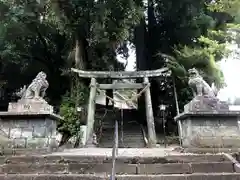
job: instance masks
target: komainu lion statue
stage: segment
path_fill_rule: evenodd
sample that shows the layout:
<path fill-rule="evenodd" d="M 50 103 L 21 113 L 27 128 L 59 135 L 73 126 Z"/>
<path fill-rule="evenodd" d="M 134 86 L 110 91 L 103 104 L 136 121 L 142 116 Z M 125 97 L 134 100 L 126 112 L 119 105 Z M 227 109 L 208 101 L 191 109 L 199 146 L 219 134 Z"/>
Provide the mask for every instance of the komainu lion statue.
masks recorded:
<path fill-rule="evenodd" d="M 193 92 L 194 97 L 199 96 L 203 96 L 216 97 L 217 93 L 216 90 L 215 90 L 209 86 L 209 85 L 203 78 L 195 68 L 193 68 L 188 70 L 189 75 L 189 79 L 188 83 Z"/>
<path fill-rule="evenodd" d="M 188 83 L 191 88 L 193 91 L 194 98 L 187 104 L 184 107 L 184 111 L 187 112 L 197 112 L 201 111 L 203 112 L 222 111 L 228 111 L 229 107 L 227 103 L 219 100 L 217 97 L 217 89 L 214 87 L 210 87 L 208 84 L 198 72 L 195 68 L 193 68 L 188 70 L 189 75 L 189 79 Z"/>
<path fill-rule="evenodd" d="M 37 75 L 30 85 L 26 88 L 26 86 L 20 89 L 20 91 L 15 94 L 20 97 L 22 98 L 20 99 L 43 99 L 45 95 L 46 90 L 49 86 L 48 81 L 46 79 L 47 76 L 45 72 L 42 71 L 37 74 Z"/>

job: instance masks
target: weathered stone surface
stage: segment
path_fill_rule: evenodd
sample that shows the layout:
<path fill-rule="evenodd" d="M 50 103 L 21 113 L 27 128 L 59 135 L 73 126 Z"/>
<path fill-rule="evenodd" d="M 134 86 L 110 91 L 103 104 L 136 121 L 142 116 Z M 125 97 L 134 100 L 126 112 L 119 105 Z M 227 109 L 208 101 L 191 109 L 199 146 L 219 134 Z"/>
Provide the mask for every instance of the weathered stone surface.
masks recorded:
<path fill-rule="evenodd" d="M 235 112 L 228 111 L 224 112 L 193 112 L 183 113 L 179 115 L 175 118 L 180 123 L 178 123 L 180 131 L 182 143 L 183 147 L 190 148 L 236 148 L 240 147 L 240 132 L 238 122 L 240 116 L 240 112 Z"/>
<path fill-rule="evenodd" d="M 46 73 L 40 71 L 27 88 L 26 84 L 20 91 L 14 94 L 22 98 L 16 103 L 9 103 L 8 112 L 0 112 L 0 146 L 4 147 L 23 148 L 40 148 L 45 147 L 56 148 L 60 140 L 60 136 L 57 132 L 57 120 L 62 118 L 53 113 L 53 107 L 44 100 L 45 92 L 49 85 L 46 79 L 47 77 Z"/>
<path fill-rule="evenodd" d="M 189 70 L 189 85 L 193 90 L 194 98 L 189 103 L 184 106 L 184 112 L 176 117 L 175 116 L 175 120 L 178 121 L 180 140 L 185 148 L 235 148 L 240 147 L 240 132 L 238 122 L 240 116 L 240 112 L 235 112 L 229 111 L 229 105 L 225 102 L 220 101 L 216 96 L 216 94 L 212 88 L 205 81 L 195 68 Z"/>
<path fill-rule="evenodd" d="M 220 154 L 203 154 L 199 155 L 195 154 L 196 155 L 192 154 L 194 155 L 172 155 L 166 156 L 166 159 L 171 162 L 177 162 L 186 163 L 193 162 L 191 163 L 196 162 L 194 163 L 199 162 L 197 163 L 204 162 L 218 162 L 229 161 L 226 157 Z"/>
<path fill-rule="evenodd" d="M 231 161 L 224 161 L 223 155 L 178 155 L 171 155 L 159 156 L 156 158 L 165 158 L 173 161 L 166 163 L 167 159 L 164 163 L 157 163 L 147 164 L 139 164 L 140 161 L 131 160 L 132 164 L 128 163 L 130 157 L 119 156 L 122 161 L 116 161 L 116 180 L 133 180 L 137 179 L 144 180 L 203 180 L 213 180 L 240 179 L 240 173 L 233 173 L 234 169 Z M 77 179 L 86 180 L 109 180 L 113 163 L 110 161 L 106 162 L 102 161 L 97 162 L 82 163 L 81 160 L 85 161 L 85 158 L 90 159 L 95 159 L 90 156 L 81 156 L 77 155 L 59 156 L 43 155 L 41 156 L 23 156 L 7 157 L 5 160 L 5 164 L 0 166 L 0 180 L 34 180 L 55 180 L 79 180 Z M 143 159 L 146 158 L 148 161 L 150 159 L 154 160 L 154 157 L 140 157 Z M 175 163 L 175 161 L 180 161 L 184 161 L 180 163 Z"/>
<path fill-rule="evenodd" d="M 163 164 L 168 163 L 187 163 L 192 162 L 190 163 L 211 162 L 229 162 L 229 161 L 224 155 L 218 154 L 220 155 L 215 155 L 211 154 L 205 155 L 201 154 L 203 155 L 171 155 L 160 157 L 118 157 L 116 162 L 119 164 L 155 164 L 159 163 Z M 40 155 L 22 156 L 18 156 L 6 157 L 6 162 L 10 164 L 27 163 L 36 163 L 34 162 L 43 163 L 81 163 L 79 164 L 86 163 L 92 163 L 97 164 L 108 163 L 112 163 L 112 158 L 108 158 L 103 156 L 85 156 L 77 155 L 71 154 L 73 155 L 55 155 L 57 156 L 49 155 Z"/>
<path fill-rule="evenodd" d="M 49 84 L 46 78 L 47 78 L 47 76 L 45 72 L 41 71 L 36 76 L 32 81 L 28 87 L 25 84 L 24 87 L 19 90 L 21 91 L 14 93 L 18 96 L 21 97 L 21 100 L 29 99 L 42 100 L 44 98 L 45 94 L 46 91 L 49 86 Z"/>
<path fill-rule="evenodd" d="M 233 163 L 231 162 L 213 162 L 209 163 L 194 163 L 190 164 L 191 168 L 191 173 L 213 173 L 218 172 L 216 173 L 229 172 L 234 172 Z"/>
<path fill-rule="evenodd" d="M 217 174 L 194 174 L 188 175 L 190 174 L 180 175 L 118 175 L 116 176 L 117 180 L 229 180 L 237 180 L 240 178 L 240 174 L 238 173 L 234 174 L 226 173 L 219 173 Z M 0 175 L 0 180 L 33 180 L 31 179 L 38 180 L 47 180 L 45 179 L 52 180 L 80 180 L 78 179 L 85 180 L 109 180 L 110 177 L 105 175 L 86 175 L 78 174 L 80 175 L 71 174 L 73 175 L 67 174 L 69 175 L 50 175 L 42 174 L 36 175 L 38 174 L 30 175 L 13 175 L 10 174 L 6 175 Z"/>
<path fill-rule="evenodd" d="M 155 70 L 139 71 L 85 71 L 73 68 L 71 68 L 71 71 L 75 72 L 76 74 L 77 72 L 80 77 L 91 78 L 104 78 L 123 79 L 130 79 L 144 77 L 151 77 L 164 76 L 169 76 L 171 72 L 170 72 L 168 68 L 163 68 Z"/>
<path fill-rule="evenodd" d="M 203 78 L 199 73 L 197 69 L 196 68 L 192 68 L 188 70 L 189 78 L 188 84 L 191 89 L 192 89 L 194 97 L 199 96 L 208 95 L 206 96 L 214 97 L 218 94 L 217 93 L 216 89 L 213 88 L 209 86 L 209 85 Z"/>
<path fill-rule="evenodd" d="M 195 111 L 202 112 L 210 112 L 215 111 L 222 112 L 220 111 L 226 112 L 224 111 L 229 111 L 229 106 L 226 102 L 220 101 L 217 97 L 213 96 L 214 97 L 208 96 L 195 96 L 190 102 L 184 106 L 184 112 L 197 112 Z"/>
<path fill-rule="evenodd" d="M 69 168 L 68 171 L 69 173 L 86 174 L 91 173 L 89 174 L 98 173 L 103 173 L 110 174 L 111 172 L 112 167 L 112 163 L 95 164 L 91 163 L 80 164 L 74 163 L 70 163 L 68 167 Z M 137 172 L 137 165 L 135 164 L 118 164 L 117 162 L 115 169 L 116 174 L 136 174 Z"/>
<path fill-rule="evenodd" d="M 138 174 L 184 174 L 189 173 L 191 172 L 191 168 L 190 168 L 189 164 L 171 163 L 167 164 L 139 164 L 138 167 Z"/>
<path fill-rule="evenodd" d="M 229 154 L 233 153 L 240 152 L 240 148 L 230 148 L 232 149 L 226 148 L 184 148 L 184 152 L 189 153 L 193 153 L 197 154 L 195 153 L 202 154 L 209 153 L 213 154 L 220 153 L 231 153 Z"/>
<path fill-rule="evenodd" d="M 41 99 L 42 100 L 28 99 L 22 99 L 24 100 L 20 100 L 16 103 L 9 103 L 8 110 L 8 112 L 28 112 L 45 113 L 53 113 L 53 106 L 49 105 L 45 100 Z"/>
<path fill-rule="evenodd" d="M 37 173 L 52 174 L 52 173 L 59 174 L 64 174 L 65 171 L 68 172 L 67 167 L 67 165 L 63 164 L 49 164 L 45 163 L 47 164 L 7 164 L 0 167 L 1 171 L 1 173 L 14 174 L 20 174 L 18 173 L 25 174 L 33 174 Z"/>
<path fill-rule="evenodd" d="M 39 114 L 28 112 L 17 113 L 7 112 L 0 112 L 0 143 L 3 147 L 24 148 L 35 148 L 50 147 L 56 148 L 60 140 L 60 137 L 57 131 L 57 120 L 61 118 L 53 114 Z"/>
<path fill-rule="evenodd" d="M 27 88 L 26 84 L 19 92 L 15 93 L 15 94 L 21 98 L 17 103 L 9 103 L 8 110 L 8 112 L 26 112 L 45 113 L 49 113 L 49 114 L 53 113 L 53 107 L 48 104 L 44 99 L 45 93 L 47 89 L 49 86 L 49 84 L 47 80 L 47 76 L 45 72 L 41 71 L 37 75 L 32 81 L 30 85 Z"/>
<path fill-rule="evenodd" d="M 119 158 L 116 162 L 116 180 L 126 180 L 181 180 L 213 180 L 240 179 L 240 173 L 234 173 L 233 163 L 230 157 L 222 154 L 216 155 L 208 155 L 176 154 L 176 152 L 167 152 L 170 154 L 158 154 L 157 157 L 151 156 L 143 156 L 138 159 L 131 157 L 126 157 L 126 155 L 130 153 L 119 154 Z M 109 180 L 112 168 L 112 163 L 111 158 L 101 156 L 97 157 L 83 154 L 81 156 L 77 155 L 76 151 L 72 150 L 72 155 L 56 156 L 51 155 L 31 156 L 13 156 L 1 160 L 6 163 L 0 166 L 0 180 L 55 180 L 79 180 L 77 179 L 86 180 Z M 151 164 L 143 164 L 138 162 L 144 162 L 144 159 Z M 151 151 L 154 155 L 157 151 L 156 149 Z M 88 160 L 95 160 L 95 162 Z"/>
<path fill-rule="evenodd" d="M 118 164 L 117 162 L 115 169 L 116 174 L 180 174 L 203 173 L 218 173 L 223 172 L 227 173 L 234 172 L 233 165 L 232 163 L 197 163 L 189 164 L 191 163 L 182 164 L 178 163 L 162 164 Z M 1 173 L 20 174 L 18 173 L 25 174 L 43 173 L 46 174 L 69 174 L 67 173 L 74 174 L 89 174 L 100 173 L 111 174 L 112 163 L 105 163 L 101 164 L 87 163 L 84 164 L 80 163 L 29 163 L 27 164 L 21 163 L 17 164 L 5 164 L 0 167 Z"/>

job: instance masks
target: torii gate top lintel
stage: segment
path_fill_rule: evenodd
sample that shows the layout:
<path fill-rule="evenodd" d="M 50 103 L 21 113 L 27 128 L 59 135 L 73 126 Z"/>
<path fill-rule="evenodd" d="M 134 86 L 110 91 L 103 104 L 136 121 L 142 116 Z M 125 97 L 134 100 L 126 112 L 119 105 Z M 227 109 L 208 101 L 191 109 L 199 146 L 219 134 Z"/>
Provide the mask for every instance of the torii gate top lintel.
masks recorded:
<path fill-rule="evenodd" d="M 73 68 L 71 68 L 72 71 L 76 73 L 78 73 L 79 76 L 83 78 L 103 78 L 122 79 L 130 79 L 137 78 L 152 77 L 156 77 L 161 76 L 165 74 L 167 75 L 172 72 L 167 68 L 163 68 L 155 70 L 136 71 L 86 71 Z"/>

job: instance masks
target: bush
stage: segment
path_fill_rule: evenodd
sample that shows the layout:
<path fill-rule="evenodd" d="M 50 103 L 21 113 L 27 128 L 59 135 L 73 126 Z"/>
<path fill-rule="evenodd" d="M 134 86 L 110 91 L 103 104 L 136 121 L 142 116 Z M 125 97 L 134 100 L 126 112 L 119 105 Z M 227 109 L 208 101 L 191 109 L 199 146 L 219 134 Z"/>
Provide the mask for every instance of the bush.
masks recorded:
<path fill-rule="evenodd" d="M 80 130 L 81 123 L 83 116 L 80 115 L 78 111 L 77 113 L 77 107 L 81 107 L 85 106 L 85 104 L 88 98 L 88 89 L 81 84 L 80 85 L 80 82 L 78 86 L 73 86 L 72 90 L 71 92 L 67 92 L 62 98 L 62 102 L 60 108 L 60 115 L 64 118 L 62 119 L 58 126 L 58 131 L 61 133 L 66 133 L 66 132 L 72 136 L 77 135 Z"/>

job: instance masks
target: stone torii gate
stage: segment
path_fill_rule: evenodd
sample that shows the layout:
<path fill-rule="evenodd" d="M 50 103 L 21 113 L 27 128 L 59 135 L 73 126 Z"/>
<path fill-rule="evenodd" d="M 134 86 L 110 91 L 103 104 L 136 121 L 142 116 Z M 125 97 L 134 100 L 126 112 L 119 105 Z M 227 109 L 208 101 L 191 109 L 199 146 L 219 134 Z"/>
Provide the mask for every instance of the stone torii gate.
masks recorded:
<path fill-rule="evenodd" d="M 149 77 L 157 77 L 165 75 L 169 75 L 169 71 L 168 68 L 163 68 L 155 70 L 139 71 L 133 71 L 129 72 L 125 71 L 116 71 L 118 72 L 110 71 L 87 71 L 79 70 L 74 68 L 70 68 L 73 72 L 78 73 L 79 77 L 84 78 L 91 78 L 90 89 L 87 118 L 87 125 L 86 142 L 90 139 L 93 133 L 94 120 L 95 110 L 95 103 L 97 88 L 101 90 L 114 89 L 112 90 L 121 89 L 144 89 L 145 98 L 146 114 L 147 123 L 148 131 L 148 143 L 149 141 L 148 147 L 156 147 L 156 136 L 154 120 L 152 105 L 151 99 L 150 86 Z M 98 84 L 96 80 L 100 78 L 119 79 L 133 79 L 142 78 L 144 83 L 122 83 L 102 84 Z"/>

